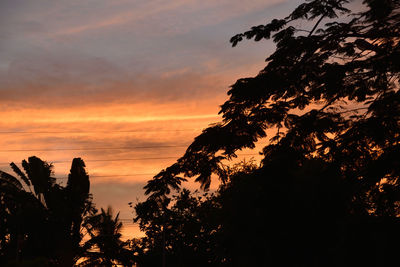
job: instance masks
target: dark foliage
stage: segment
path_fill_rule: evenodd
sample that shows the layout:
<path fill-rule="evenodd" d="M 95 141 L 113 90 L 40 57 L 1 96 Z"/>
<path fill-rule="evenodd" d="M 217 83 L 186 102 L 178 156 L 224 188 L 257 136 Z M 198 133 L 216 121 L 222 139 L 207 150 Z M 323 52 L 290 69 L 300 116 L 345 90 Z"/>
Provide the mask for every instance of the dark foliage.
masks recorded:
<path fill-rule="evenodd" d="M 0 210 L 2 222 L 0 228 L 0 264 L 3 265 L 9 262 L 9 264 L 26 265 L 40 261 L 50 265 L 65 266 L 72 266 L 81 255 L 80 242 L 82 238 L 81 231 L 81 225 L 84 217 L 94 212 L 89 191 L 89 177 L 86 172 L 84 162 L 79 157 L 73 160 L 70 173 L 68 179 L 67 186 L 64 187 L 56 183 L 56 179 L 52 175 L 52 165 L 47 163 L 36 157 L 31 157 L 27 160 L 22 161 L 23 172 L 14 162 L 10 164 L 17 176 L 17 178 L 7 173 L 0 171 Z"/>
<path fill-rule="evenodd" d="M 400 236 L 400 163 L 400 93 L 399 89 L 400 35 L 400 2 L 393 0 L 363 0 L 357 12 L 347 9 L 350 0 L 309 0 L 299 6 L 286 18 L 278 19 L 232 37 L 231 42 L 234 47 L 244 39 L 264 40 L 272 38 L 276 45 L 276 51 L 266 59 L 267 65 L 257 76 L 239 79 L 228 92 L 230 98 L 221 106 L 222 122 L 210 126 L 197 137 L 178 161 L 155 176 L 145 187 L 148 200 L 136 206 L 137 218 L 148 235 L 138 247 L 158 261 L 144 266 L 158 266 L 162 257 L 167 266 L 188 266 L 193 264 L 175 262 L 183 257 L 178 248 L 187 241 L 191 247 L 202 247 L 201 233 L 208 233 L 205 244 L 217 254 L 212 257 L 203 249 L 201 260 L 209 260 L 202 265 L 255 266 L 391 266 L 400 248 L 395 242 Z M 255 143 L 266 136 L 266 129 L 276 129 L 276 134 L 270 137 L 270 144 L 263 149 L 264 158 L 260 167 L 244 172 L 229 173 L 222 162 L 236 157 L 237 150 L 255 147 Z M 170 197 L 171 190 L 179 189 L 184 177 L 195 177 L 205 190 L 209 187 L 213 173 L 224 183 L 217 195 L 204 201 L 192 202 L 193 196 L 184 190 L 179 197 Z M 191 224 L 191 215 L 198 224 L 191 239 L 183 229 Z M 209 202 L 214 203 L 204 214 L 216 212 L 217 216 L 198 216 L 196 212 Z M 189 218 L 176 205 L 184 200 L 191 210 Z M 299 21 L 305 21 L 309 28 L 298 28 Z M 206 231 L 203 225 L 211 225 Z"/>
<path fill-rule="evenodd" d="M 253 28 L 247 32 L 235 36 L 230 40 L 234 46 L 244 38 L 259 40 L 273 38 L 277 48 L 275 52 L 267 58 L 267 65 L 256 77 L 239 79 L 228 92 L 230 99 L 223 104 L 220 112 L 223 116 L 223 121 L 204 130 L 189 147 L 184 155 L 175 164 L 159 173 L 146 187 L 146 194 L 169 194 L 169 188 L 176 189 L 183 179 L 179 174 L 197 178 L 206 189 L 209 185 L 211 173 L 215 173 L 224 178 L 220 160 L 234 158 L 236 151 L 245 148 L 253 148 L 256 141 L 266 136 L 266 128 L 278 128 L 277 135 L 270 138 L 273 143 L 290 147 L 309 157 L 315 156 L 339 164 L 345 176 L 352 180 L 363 181 L 370 180 L 367 187 L 377 182 L 391 172 L 383 166 L 385 151 L 395 153 L 399 136 L 399 95 L 400 29 L 399 1 L 364 1 L 365 12 L 353 13 L 344 7 L 348 0 L 313 1 L 303 3 L 286 18 Z M 381 174 L 365 178 L 362 169 L 370 165 L 371 161 L 378 163 L 380 158 Z M 304 19 L 310 21 L 317 20 L 310 30 L 293 27 L 295 21 Z M 265 149 L 266 156 L 274 146 Z M 330 21 L 322 26 L 323 19 Z"/>
<path fill-rule="evenodd" d="M 128 242 L 121 241 L 121 234 L 122 222 L 119 221 L 119 212 L 113 219 L 113 212 L 110 206 L 107 210 L 101 209 L 101 212 L 87 218 L 84 223 L 84 227 L 87 231 L 90 237 L 90 238 L 83 246 L 84 253 L 83 255 L 85 260 L 81 262 L 78 266 L 114 266 L 121 263 L 124 266 L 132 266 L 134 260 L 132 251 L 128 249 Z"/>
<path fill-rule="evenodd" d="M 398 219 L 394 217 L 382 217 L 359 214 L 349 214 L 348 210 L 353 204 L 347 200 L 348 184 L 342 178 L 338 169 L 320 160 L 302 159 L 296 151 L 279 151 L 279 157 L 273 156 L 268 165 L 249 173 L 239 173 L 231 177 L 230 182 L 219 191 L 219 198 L 221 209 L 218 245 L 222 247 L 229 266 L 361 266 L 391 266 L 397 259 L 396 252 L 399 248 L 395 241 L 400 237 L 400 231 Z"/>
<path fill-rule="evenodd" d="M 136 254 L 137 264 L 142 267 L 155 266 L 223 266 L 224 260 L 219 252 L 217 225 L 219 222 L 219 211 L 220 207 L 215 196 L 206 194 L 201 195 L 197 192 L 192 195 L 188 190 L 184 189 L 172 197 L 171 207 L 167 208 L 169 201 L 162 203 L 160 199 L 153 199 L 137 204 L 135 208 L 137 216 L 135 220 L 139 221 L 141 230 L 147 234 L 145 238 L 132 241 L 133 250 Z"/>

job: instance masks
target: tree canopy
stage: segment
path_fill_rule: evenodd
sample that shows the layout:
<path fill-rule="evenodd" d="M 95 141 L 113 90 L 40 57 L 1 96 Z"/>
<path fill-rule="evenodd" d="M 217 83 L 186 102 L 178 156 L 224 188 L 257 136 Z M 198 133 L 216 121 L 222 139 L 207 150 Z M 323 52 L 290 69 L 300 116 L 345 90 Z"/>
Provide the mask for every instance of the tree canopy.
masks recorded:
<path fill-rule="evenodd" d="M 170 199 L 165 199 L 166 203 L 160 203 L 158 199 L 154 199 L 140 203 L 135 206 L 136 216 L 135 221 L 139 221 L 140 229 L 146 233 L 146 237 L 141 239 L 132 241 L 133 249 L 137 255 L 136 262 L 138 266 L 222 266 L 224 254 L 217 250 L 223 248 L 219 245 L 218 230 L 220 206 L 216 195 L 201 194 L 198 192 L 193 193 L 186 189 L 182 189 Z M 171 204 L 170 208 L 165 207 Z"/>
<path fill-rule="evenodd" d="M 223 181 L 226 177 L 221 161 L 235 157 L 237 151 L 246 148 L 254 148 L 257 141 L 266 137 L 266 129 L 276 129 L 276 134 L 270 137 L 270 144 L 263 150 L 265 163 L 276 150 L 290 148 L 309 158 L 316 157 L 337 164 L 345 177 L 366 192 L 382 180 L 388 188 L 397 182 L 399 171 L 395 162 L 399 152 L 399 125 L 400 107 L 399 103 L 400 21 L 400 2 L 392 0 L 372 0 L 356 1 L 357 11 L 350 11 L 347 6 L 350 0 L 310 0 L 298 6 L 293 12 L 283 19 L 275 19 L 266 24 L 253 27 L 248 31 L 234 36 L 230 41 L 234 47 L 245 38 L 257 41 L 272 39 L 276 45 L 276 50 L 266 59 L 267 65 L 254 77 L 238 79 L 228 92 L 229 98 L 221 107 L 222 121 L 207 128 L 197 137 L 177 162 L 159 173 L 145 186 L 146 194 L 157 196 L 169 194 L 171 189 L 177 189 L 185 177 L 195 177 L 205 189 L 209 187 L 212 173 L 217 174 Z M 393 201 L 391 195 L 384 201 Z"/>
<path fill-rule="evenodd" d="M 121 240 L 121 230 L 123 226 L 122 222 L 119 219 L 119 212 L 113 219 L 113 211 L 111 207 L 108 207 L 107 210 L 101 209 L 101 213 L 85 218 L 84 226 L 91 238 L 85 242 L 83 246 L 84 254 L 83 252 L 84 260 L 77 266 L 114 266 L 120 264 L 124 266 L 133 266 L 133 252 L 127 248 L 129 242 L 125 242 Z"/>
<path fill-rule="evenodd" d="M 228 92 L 229 98 L 221 107 L 222 121 L 207 128 L 197 136 L 181 158 L 150 180 L 145 187 L 148 200 L 135 205 L 136 221 L 147 236 L 127 243 L 121 240 L 119 215 L 114 216 L 110 208 L 97 214 L 91 202 L 89 177 L 82 159 L 74 158 L 66 186 L 61 186 L 53 176 L 52 165 L 36 157 L 22 161 L 22 169 L 11 163 L 15 176 L 0 170 L 0 264 L 27 260 L 40 265 L 72 266 L 82 255 L 86 257 L 80 264 L 84 266 L 121 264 L 129 266 L 135 263 L 141 266 L 391 266 L 398 255 L 400 232 L 400 85 L 400 2 L 396 0 L 307 0 L 285 18 L 277 19 L 234 36 L 230 41 L 234 47 L 245 39 L 264 40 L 272 39 L 277 48 L 266 60 L 266 66 L 254 77 L 238 79 Z M 276 130 L 262 152 L 263 158 L 260 164 L 242 163 L 232 167 L 224 165 L 225 161 L 235 158 L 239 149 L 254 148 L 258 140 L 267 137 L 267 128 Z M 195 177 L 203 189 L 209 189 L 213 173 L 223 182 L 214 194 L 193 192 L 180 188 L 186 178 Z M 90 239 L 82 245 L 82 230 L 85 226 Z"/>
<path fill-rule="evenodd" d="M 205 239 L 216 253 L 209 262 L 221 266 L 299 266 L 391 266 L 399 246 L 393 245 L 400 236 L 400 108 L 400 2 L 395 0 L 306 0 L 285 18 L 275 19 L 264 25 L 254 26 L 248 31 L 233 36 L 230 41 L 234 47 L 245 39 L 258 41 L 272 39 L 277 48 L 266 60 L 266 65 L 256 76 L 238 79 L 228 91 L 229 98 L 221 107 L 222 121 L 211 125 L 195 138 L 182 157 L 151 179 L 145 187 L 148 200 L 135 206 L 138 220 L 150 239 L 144 246 L 148 255 L 160 253 L 160 247 L 173 255 L 179 255 L 179 243 L 195 243 L 191 247 L 202 247 L 204 229 L 198 228 L 195 238 L 177 235 L 170 231 L 163 231 L 164 217 L 171 213 L 180 219 L 182 214 L 176 213 L 177 203 L 185 199 L 188 206 L 198 214 L 199 207 L 211 202 L 213 219 L 196 217 L 216 239 Z M 263 157 L 260 166 L 233 171 L 224 165 L 225 161 L 235 158 L 238 151 L 247 148 L 255 148 L 257 141 L 267 137 L 267 129 L 275 130 L 262 152 Z M 179 190 L 184 180 L 194 177 L 204 190 L 209 188 L 213 173 L 223 182 L 215 196 L 201 203 L 193 202 L 190 193 L 181 193 L 178 198 L 170 195 L 173 190 Z M 191 217 L 184 219 L 177 229 L 185 229 L 184 223 L 191 225 Z M 167 242 L 160 242 L 160 235 L 167 233 Z M 160 259 L 155 263 L 148 262 L 142 266 L 158 266 Z"/>
<path fill-rule="evenodd" d="M 67 183 L 64 187 L 57 183 L 53 176 L 52 165 L 36 157 L 31 157 L 27 160 L 22 161 L 23 172 L 15 163 L 9 164 L 17 176 L 16 177 L 0 170 L 0 212 L 2 220 L 0 228 L 0 264 L 4 264 L 13 260 L 17 263 L 21 260 L 31 260 L 40 258 L 47 259 L 47 264 L 62 266 L 72 266 L 81 256 L 81 249 L 80 244 L 82 237 L 82 220 L 95 212 L 89 192 L 90 184 L 83 160 L 79 158 L 73 159 Z"/>

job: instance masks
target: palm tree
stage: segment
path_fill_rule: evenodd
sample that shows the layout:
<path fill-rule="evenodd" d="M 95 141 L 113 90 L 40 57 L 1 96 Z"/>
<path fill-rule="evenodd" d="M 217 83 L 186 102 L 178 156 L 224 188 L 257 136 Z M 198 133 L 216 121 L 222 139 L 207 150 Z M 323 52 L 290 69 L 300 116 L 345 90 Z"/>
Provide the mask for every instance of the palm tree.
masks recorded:
<path fill-rule="evenodd" d="M 111 207 L 108 207 L 107 210 L 101 209 L 101 213 L 100 213 L 88 218 L 85 223 L 85 227 L 91 239 L 87 241 L 83 247 L 87 251 L 86 258 L 88 258 L 79 265 L 82 266 L 112 266 L 117 264 L 121 264 L 124 266 L 133 266 L 133 252 L 127 248 L 129 242 L 125 242 L 121 240 L 121 230 L 123 225 L 119 218 L 119 212 L 113 219 L 113 211 Z"/>
<path fill-rule="evenodd" d="M 82 220 L 85 215 L 95 212 L 91 202 L 89 177 L 86 172 L 83 160 L 77 157 L 73 160 L 66 188 L 56 183 L 56 178 L 52 177 L 53 173 L 53 166 L 36 157 L 31 157 L 27 160 L 22 161 L 23 172 L 15 163 L 9 164 L 17 176 L 0 171 L 0 213 L 4 219 L 0 228 L 0 264 L 11 259 L 16 260 L 40 257 L 45 257 L 55 264 L 62 266 L 72 266 L 79 257 L 81 252 L 80 243 L 82 236 L 80 232 Z"/>

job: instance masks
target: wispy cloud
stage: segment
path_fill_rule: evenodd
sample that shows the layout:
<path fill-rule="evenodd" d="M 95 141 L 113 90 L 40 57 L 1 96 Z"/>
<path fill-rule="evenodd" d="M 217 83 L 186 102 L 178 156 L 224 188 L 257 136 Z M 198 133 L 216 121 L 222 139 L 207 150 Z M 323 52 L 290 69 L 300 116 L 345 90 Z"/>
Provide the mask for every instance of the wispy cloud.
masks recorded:
<path fill-rule="evenodd" d="M 234 49 L 229 48 L 229 39 L 234 33 L 242 31 L 255 24 L 264 23 L 266 18 L 285 16 L 288 8 L 296 5 L 298 1 L 280 0 L 253 0 L 245 2 L 237 0 L 137 0 L 101 0 L 67 1 L 37 0 L 33 1 L 3 0 L 0 4 L 0 115 L 0 168 L 11 171 L 6 162 L 19 161 L 33 155 L 55 163 L 56 176 L 66 177 L 73 157 L 81 157 L 86 161 L 92 184 L 92 192 L 99 208 L 110 204 L 121 211 L 125 218 L 132 217 L 127 203 L 143 195 L 142 187 L 151 176 L 175 161 L 187 148 L 180 144 L 188 144 L 209 124 L 218 121 L 219 106 L 227 98 L 226 91 L 237 78 L 254 75 L 265 64 L 263 59 L 274 46 L 263 43 L 247 43 Z M 194 183 L 186 185 L 194 188 Z"/>
<path fill-rule="evenodd" d="M 216 1 L 212 0 L 201 1 L 197 0 L 176 0 L 172 1 L 139 1 L 139 4 L 135 3 L 133 7 L 127 6 L 128 11 L 124 10 L 117 14 L 111 14 L 105 17 L 100 17 L 93 21 L 81 25 L 66 27 L 63 29 L 56 31 L 54 35 L 71 35 L 85 33 L 89 31 L 104 29 L 128 24 L 133 28 L 137 22 L 146 22 L 153 27 L 153 31 L 163 29 L 163 31 L 157 31 L 158 34 L 166 33 L 184 33 L 199 27 L 221 23 L 223 21 L 263 8 L 285 2 L 285 0 L 273 0 L 267 1 L 255 0 L 246 2 L 227 0 Z"/>

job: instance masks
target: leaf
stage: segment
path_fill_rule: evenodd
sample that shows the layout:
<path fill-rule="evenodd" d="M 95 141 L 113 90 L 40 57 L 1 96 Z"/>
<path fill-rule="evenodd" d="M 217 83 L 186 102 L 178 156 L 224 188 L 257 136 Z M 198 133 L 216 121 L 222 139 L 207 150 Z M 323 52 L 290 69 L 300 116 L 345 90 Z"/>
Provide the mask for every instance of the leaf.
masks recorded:
<path fill-rule="evenodd" d="M 0 172 L 0 187 L 4 187 L 11 186 L 19 190 L 22 190 L 23 188 L 22 184 L 18 181 L 18 179 L 11 175 L 5 172 L 1 171 Z"/>
<path fill-rule="evenodd" d="M 30 181 L 29 180 L 26 176 L 13 161 L 11 164 L 10 162 L 10 165 L 14 172 L 29 186 L 31 185 Z"/>

